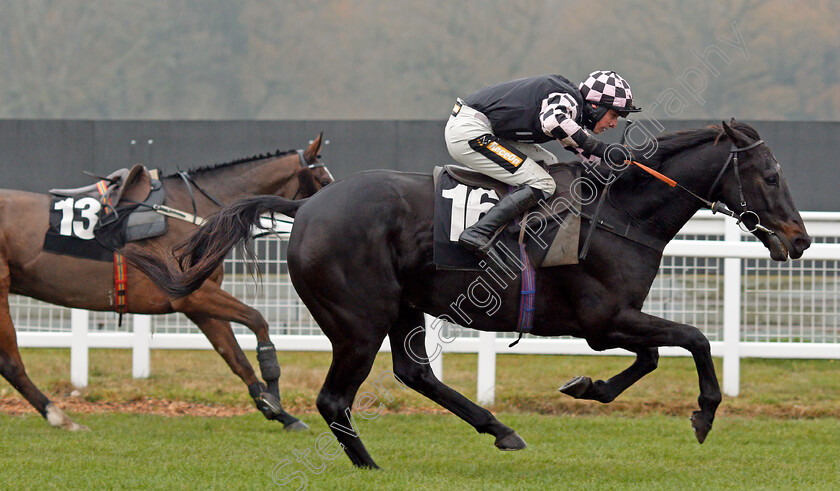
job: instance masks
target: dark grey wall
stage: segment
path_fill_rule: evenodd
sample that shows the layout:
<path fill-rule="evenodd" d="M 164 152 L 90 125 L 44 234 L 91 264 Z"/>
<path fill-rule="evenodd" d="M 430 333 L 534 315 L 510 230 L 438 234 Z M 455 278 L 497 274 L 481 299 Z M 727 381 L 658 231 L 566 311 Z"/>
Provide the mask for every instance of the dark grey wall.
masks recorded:
<path fill-rule="evenodd" d="M 171 173 L 176 170 L 223 162 L 279 149 L 303 148 L 321 131 L 330 143 L 321 151 L 323 159 L 337 179 L 363 170 L 377 168 L 417 171 L 429 171 L 433 166 L 450 161 L 443 142 L 443 121 L 88 121 L 54 120 L 0 120 L 0 187 L 42 192 L 54 187 L 82 186 L 93 181 L 82 170 L 104 175 L 137 162 Z M 772 148 L 783 168 L 799 209 L 815 211 L 840 211 L 840 195 L 837 191 L 840 123 L 814 122 L 751 122 Z M 662 121 L 667 131 L 706 126 L 714 121 Z M 563 160 L 574 160 L 574 156 L 555 143 L 545 145 Z M 653 133 L 654 127 L 642 120 L 642 124 Z M 613 131 L 609 138 L 616 139 L 619 131 Z"/>

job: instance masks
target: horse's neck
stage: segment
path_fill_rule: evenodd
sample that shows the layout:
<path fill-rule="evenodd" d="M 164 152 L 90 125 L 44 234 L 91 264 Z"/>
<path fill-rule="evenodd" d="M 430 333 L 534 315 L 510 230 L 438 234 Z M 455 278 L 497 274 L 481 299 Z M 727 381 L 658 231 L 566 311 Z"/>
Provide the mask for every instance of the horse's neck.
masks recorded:
<path fill-rule="evenodd" d="M 193 176 L 194 181 L 203 189 L 225 203 L 247 196 L 280 194 L 289 185 L 291 180 L 296 176 L 297 167 L 291 164 L 291 156 L 286 156 L 245 162 L 217 169 L 211 169 Z"/>
<path fill-rule="evenodd" d="M 656 231 L 657 238 L 667 241 L 671 240 L 704 204 L 687 192 L 677 187 L 672 188 L 659 181 L 653 181 L 651 187 L 655 186 L 662 191 L 642 197 L 628 197 L 625 201 L 633 203 L 631 215 L 647 229 Z M 715 179 L 725 164 L 728 154 L 727 147 L 719 142 L 716 146 L 710 142 L 689 150 L 678 153 L 666 159 L 660 167 L 661 172 L 704 199 L 708 198 Z"/>

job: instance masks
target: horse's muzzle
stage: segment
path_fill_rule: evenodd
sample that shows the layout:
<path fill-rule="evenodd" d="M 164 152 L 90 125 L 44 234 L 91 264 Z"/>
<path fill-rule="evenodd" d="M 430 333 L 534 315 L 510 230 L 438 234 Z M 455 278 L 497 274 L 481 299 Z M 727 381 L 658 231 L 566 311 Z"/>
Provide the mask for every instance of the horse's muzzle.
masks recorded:
<path fill-rule="evenodd" d="M 776 233 L 768 236 L 766 241 L 759 236 L 771 252 L 771 258 L 778 261 L 783 261 L 789 258 L 794 259 L 798 259 L 803 255 L 804 251 L 810 247 L 812 240 L 807 233 L 803 224 L 795 222 L 788 222 L 781 225 Z M 778 245 L 773 243 L 778 241 Z M 783 250 L 777 250 L 781 247 Z"/>

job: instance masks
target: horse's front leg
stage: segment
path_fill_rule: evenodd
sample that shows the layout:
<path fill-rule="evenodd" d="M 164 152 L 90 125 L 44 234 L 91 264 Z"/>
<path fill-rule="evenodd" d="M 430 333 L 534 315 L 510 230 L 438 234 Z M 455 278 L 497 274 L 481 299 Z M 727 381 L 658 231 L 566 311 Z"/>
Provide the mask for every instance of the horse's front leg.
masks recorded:
<path fill-rule="evenodd" d="M 637 357 L 632 365 L 620 373 L 605 381 L 601 380 L 592 381 L 591 377 L 579 376 L 566 383 L 559 390 L 563 393 L 578 399 L 593 400 L 604 403 L 612 402 L 615 398 L 646 375 L 657 368 L 659 356 L 657 348 L 645 348 L 636 350 Z"/>
<path fill-rule="evenodd" d="M 700 410 L 693 413 L 691 419 L 698 442 L 703 443 L 712 427 L 716 410 L 722 399 L 721 393 L 711 355 L 708 339 L 698 328 L 649 315 L 637 310 L 626 309 L 619 313 L 614 319 L 612 328 L 602 341 L 609 341 L 613 346 L 604 346 L 623 348 L 635 352 L 641 356 L 641 350 L 665 346 L 677 346 L 688 350 L 694 359 L 698 375 L 700 392 L 698 399 Z"/>

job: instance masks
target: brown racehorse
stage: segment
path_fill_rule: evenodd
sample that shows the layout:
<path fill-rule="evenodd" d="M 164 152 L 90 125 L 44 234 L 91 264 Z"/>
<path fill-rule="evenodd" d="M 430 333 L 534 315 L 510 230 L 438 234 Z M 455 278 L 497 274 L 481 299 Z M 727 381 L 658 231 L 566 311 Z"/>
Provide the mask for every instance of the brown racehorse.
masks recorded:
<path fill-rule="evenodd" d="M 0 372 L 51 425 L 72 430 L 85 429 L 69 418 L 44 395 L 27 376 L 18 348 L 9 305 L 9 294 L 16 294 L 67 307 L 98 311 L 114 311 L 114 263 L 72 257 L 44 252 L 42 246 L 49 223 L 50 195 L 0 189 Z M 199 327 L 235 374 L 245 382 L 258 407 L 268 419 L 279 420 L 288 429 L 301 429 L 307 426 L 281 409 L 278 385 L 280 371 L 266 321 L 260 313 L 221 289 L 223 269 L 219 268 L 206 283 L 189 296 L 173 301 L 138 270 L 128 267 L 127 305 L 129 313 L 152 314 L 183 313 Z M 317 160 L 322 138 L 320 134 L 305 150 L 260 156 L 202 168 L 161 178 L 168 207 L 205 217 L 220 210 L 214 200 L 224 204 L 252 195 L 272 195 L 301 198 L 309 196 L 334 180 L 327 169 Z M 197 228 L 193 223 L 169 218 L 167 232 L 159 237 L 135 243 L 146 250 L 156 251 L 164 262 L 172 245 L 181 241 Z M 265 385 L 260 381 L 235 339 L 229 322 L 242 323 L 255 333 L 259 344 L 258 358 Z"/>

